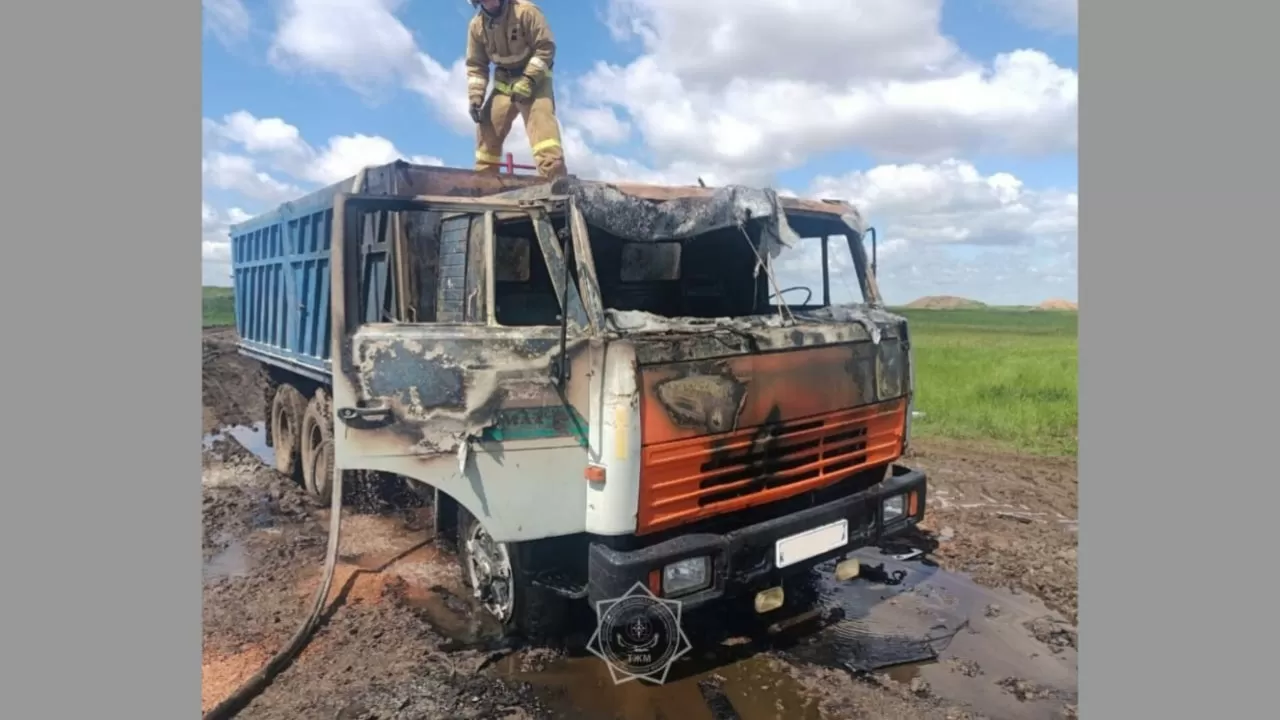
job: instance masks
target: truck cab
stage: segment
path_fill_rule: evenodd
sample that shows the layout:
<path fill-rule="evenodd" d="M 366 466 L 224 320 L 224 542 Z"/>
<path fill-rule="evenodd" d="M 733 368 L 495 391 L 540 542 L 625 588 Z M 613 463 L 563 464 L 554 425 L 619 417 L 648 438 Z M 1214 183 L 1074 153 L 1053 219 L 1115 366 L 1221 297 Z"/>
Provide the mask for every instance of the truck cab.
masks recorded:
<path fill-rule="evenodd" d="M 756 598 L 758 612 L 767 612 L 787 576 L 909 530 L 923 518 L 927 479 L 898 462 L 909 443 L 913 385 L 908 322 L 883 309 L 857 209 L 842 203 L 781 198 L 771 191 L 739 187 L 705 189 L 596 183 L 570 177 L 469 197 L 411 192 L 372 192 L 358 185 L 333 191 L 324 261 L 308 298 L 330 301 L 314 335 L 329 350 L 307 378 L 294 383 L 278 361 L 275 388 L 300 385 L 299 396 L 322 397 L 332 455 L 319 459 L 304 427 L 298 451 L 310 487 L 324 493 L 327 472 L 368 471 L 398 476 L 434 495 L 438 532 L 456 538 L 464 578 L 493 617 L 509 629 L 532 634 L 555 622 L 567 601 L 619 599 L 638 584 L 660 598 L 679 599 L 685 609 Z M 778 267 L 799 262 L 814 267 L 821 287 L 780 287 Z M 853 303 L 833 304 L 833 274 L 861 295 Z M 268 360 L 269 349 L 250 332 L 243 348 Z"/>

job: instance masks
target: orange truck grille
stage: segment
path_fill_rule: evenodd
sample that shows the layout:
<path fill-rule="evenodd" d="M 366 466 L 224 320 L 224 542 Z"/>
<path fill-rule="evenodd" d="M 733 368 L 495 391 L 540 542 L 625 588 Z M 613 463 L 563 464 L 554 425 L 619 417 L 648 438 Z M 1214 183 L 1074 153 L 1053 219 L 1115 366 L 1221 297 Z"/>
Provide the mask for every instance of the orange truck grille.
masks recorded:
<path fill-rule="evenodd" d="M 638 532 L 647 533 L 774 501 L 833 484 L 864 470 L 896 460 L 900 453 L 905 424 L 906 400 L 895 400 L 726 433 L 673 440 L 647 446 L 643 449 L 638 520 Z"/>

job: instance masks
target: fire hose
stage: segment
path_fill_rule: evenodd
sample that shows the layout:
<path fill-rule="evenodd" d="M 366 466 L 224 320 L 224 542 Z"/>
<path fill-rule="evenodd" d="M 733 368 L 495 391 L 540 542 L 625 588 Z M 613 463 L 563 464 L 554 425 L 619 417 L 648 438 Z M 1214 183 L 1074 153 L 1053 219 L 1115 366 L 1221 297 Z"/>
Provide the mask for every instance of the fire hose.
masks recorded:
<path fill-rule="evenodd" d="M 324 610 L 336 567 L 339 541 L 344 472 L 328 469 L 332 473 L 331 514 L 328 535 L 328 542 L 321 583 L 317 591 L 311 612 L 286 646 L 234 692 L 203 716 L 203 720 L 225 720 L 234 716 L 267 687 L 274 678 L 301 652 L 315 629 Z M 356 173 L 349 192 L 358 193 L 364 190 L 369 170 L 367 166 Z M 323 450 L 333 442 L 331 437 L 318 447 L 311 458 L 311 476 L 315 477 L 316 463 L 324 454 Z"/>
<path fill-rule="evenodd" d="M 225 720 L 233 717 L 267 687 L 270 683 L 304 648 L 318 624 L 323 613 L 331 586 L 336 566 L 340 525 L 343 488 L 343 471 L 331 471 L 333 475 L 327 548 L 321 583 L 317 591 L 311 611 L 288 644 L 229 696 L 203 715 L 203 720 Z M 313 454 L 311 472 L 315 476 L 316 464 L 326 448 L 323 443 Z M 330 438 L 325 444 L 333 443 Z"/>

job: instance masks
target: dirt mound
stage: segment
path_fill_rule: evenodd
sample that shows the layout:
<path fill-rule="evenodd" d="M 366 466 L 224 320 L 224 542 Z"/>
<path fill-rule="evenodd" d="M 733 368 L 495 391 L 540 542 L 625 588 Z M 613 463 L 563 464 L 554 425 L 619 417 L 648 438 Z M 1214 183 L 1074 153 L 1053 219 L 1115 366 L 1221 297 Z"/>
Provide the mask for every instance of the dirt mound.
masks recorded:
<path fill-rule="evenodd" d="M 202 338 L 202 381 L 204 432 L 208 433 L 222 425 L 247 425 L 265 418 L 264 400 L 265 376 L 258 363 L 240 354 L 236 348 L 237 334 L 234 328 L 209 328 L 204 331 Z"/>
<path fill-rule="evenodd" d="M 913 309 L 933 309 L 937 310 L 952 309 L 979 309 L 987 307 L 984 303 L 974 300 L 953 296 L 925 296 L 910 303 L 905 307 Z"/>
<path fill-rule="evenodd" d="M 1078 307 L 1077 303 L 1062 299 L 1055 298 L 1047 300 L 1038 305 L 1036 309 L 1043 310 L 1077 311 Z"/>

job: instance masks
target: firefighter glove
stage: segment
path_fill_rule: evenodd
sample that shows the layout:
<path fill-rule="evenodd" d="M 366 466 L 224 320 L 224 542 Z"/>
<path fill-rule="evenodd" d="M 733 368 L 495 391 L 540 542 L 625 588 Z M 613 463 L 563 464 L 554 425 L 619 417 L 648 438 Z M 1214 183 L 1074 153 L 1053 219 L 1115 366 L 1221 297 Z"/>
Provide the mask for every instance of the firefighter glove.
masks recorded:
<path fill-rule="evenodd" d="M 524 100 L 530 99 L 532 94 L 532 81 L 527 77 L 522 77 L 511 85 L 511 94 L 516 98 Z"/>
<path fill-rule="evenodd" d="M 482 119 L 481 110 L 482 106 L 480 103 L 472 101 L 469 107 L 469 112 L 470 116 L 476 124 L 482 124 Z"/>

